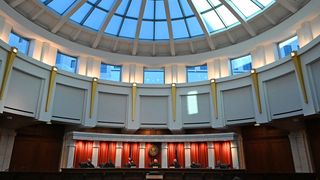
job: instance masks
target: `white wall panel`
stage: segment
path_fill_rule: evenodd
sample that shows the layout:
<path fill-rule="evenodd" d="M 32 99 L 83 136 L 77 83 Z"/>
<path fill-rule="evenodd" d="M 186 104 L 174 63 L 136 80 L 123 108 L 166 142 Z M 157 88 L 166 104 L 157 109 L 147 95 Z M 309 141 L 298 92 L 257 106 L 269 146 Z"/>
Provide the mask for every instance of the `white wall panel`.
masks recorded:
<path fill-rule="evenodd" d="M 222 91 L 223 116 L 227 124 L 231 124 L 239 122 L 250 122 L 254 120 L 254 111 L 252 87 L 250 86 L 244 86 L 246 87 L 242 87 L 234 89 Z"/>
<path fill-rule="evenodd" d="M 286 116 L 301 114 L 302 109 L 299 91 L 299 87 L 297 82 L 295 73 L 291 71 L 291 73 L 283 75 L 283 76 L 276 78 L 266 82 L 267 98 L 267 100 L 270 112 L 272 118 L 277 118 L 288 117 Z"/>
<path fill-rule="evenodd" d="M 210 104 L 210 97 L 209 93 L 199 94 L 191 94 L 192 90 L 189 95 L 185 95 L 181 96 L 182 118 L 182 119 L 184 126 L 189 125 L 197 125 L 204 124 L 209 125 L 211 121 Z"/>
<path fill-rule="evenodd" d="M 147 125 L 145 126 L 152 125 L 167 125 L 168 119 L 168 97 L 166 96 L 140 96 L 140 122 L 142 126 Z"/>
<path fill-rule="evenodd" d="M 22 113 L 26 113 L 31 115 L 36 113 L 38 106 L 39 98 L 41 93 L 41 89 L 42 81 L 41 79 L 31 75 L 15 69 L 13 69 L 12 72 L 10 80 L 8 86 L 7 96 L 6 98 L 5 105 L 6 111 L 14 111 Z"/>
<path fill-rule="evenodd" d="M 317 60 L 317 61 L 313 63 L 309 66 L 311 66 L 310 70 L 311 68 L 312 83 L 314 87 L 313 89 L 315 90 L 316 99 L 320 105 L 320 60 Z"/>
<path fill-rule="evenodd" d="M 64 85 L 60 84 L 56 84 L 55 94 L 54 98 L 53 107 L 53 113 L 52 115 L 55 120 L 63 119 L 65 121 L 80 121 L 82 118 L 85 111 L 84 107 L 85 95 L 85 90 Z"/>
<path fill-rule="evenodd" d="M 117 125 L 124 125 L 127 118 L 128 106 L 128 96 L 126 95 L 117 94 L 105 93 L 101 93 L 100 91 L 98 98 L 98 114 L 97 119 L 98 123 L 109 123 Z"/>

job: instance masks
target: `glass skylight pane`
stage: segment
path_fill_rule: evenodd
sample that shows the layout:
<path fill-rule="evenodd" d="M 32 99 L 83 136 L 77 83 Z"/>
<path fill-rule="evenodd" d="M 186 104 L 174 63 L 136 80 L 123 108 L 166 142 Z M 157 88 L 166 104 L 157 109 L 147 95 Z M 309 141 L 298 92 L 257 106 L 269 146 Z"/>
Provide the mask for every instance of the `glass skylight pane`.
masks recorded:
<path fill-rule="evenodd" d="M 163 68 L 159 69 L 153 69 L 145 68 L 144 71 L 144 84 L 163 84 L 165 83 L 164 76 L 165 76 L 164 74 L 164 70 Z"/>
<path fill-rule="evenodd" d="M 154 0 L 147 0 L 145 7 L 143 18 L 144 19 L 154 19 Z"/>
<path fill-rule="evenodd" d="M 187 1 L 188 0 L 179 0 L 183 11 L 185 16 L 189 16 L 194 15 L 194 14 Z"/>
<path fill-rule="evenodd" d="M 187 82 L 194 82 L 208 80 L 208 73 L 207 66 L 206 64 L 204 65 L 196 66 L 192 66 L 186 67 L 187 73 Z"/>
<path fill-rule="evenodd" d="M 74 73 L 76 72 L 77 61 L 77 57 L 70 56 L 59 52 L 57 54 L 56 63 L 56 67 L 59 69 Z"/>
<path fill-rule="evenodd" d="M 120 82 L 121 80 L 121 68 L 123 67 L 119 66 L 106 64 L 102 63 L 100 67 L 100 79 L 113 81 L 117 81 Z"/>
<path fill-rule="evenodd" d="M 127 16 L 132 17 L 136 17 L 136 19 L 139 15 L 140 8 L 141 6 L 142 0 L 132 0 L 132 1 L 127 13 Z"/>
<path fill-rule="evenodd" d="M 88 0 L 88 2 L 90 2 L 94 4 L 98 1 L 96 0 Z"/>
<path fill-rule="evenodd" d="M 156 21 L 155 24 L 155 38 L 156 40 L 160 40 L 169 39 L 168 29 L 167 22 L 168 21 Z"/>
<path fill-rule="evenodd" d="M 122 0 L 119 6 L 116 11 L 117 14 L 124 15 L 125 12 L 129 2 L 129 0 Z M 139 9 L 139 7 L 137 7 L 135 8 Z"/>
<path fill-rule="evenodd" d="M 203 34 L 203 32 L 199 23 L 200 22 L 198 22 L 196 17 L 193 17 L 185 19 L 187 20 L 187 22 L 191 36 L 198 36 Z"/>
<path fill-rule="evenodd" d="M 205 23 L 207 27 L 209 32 L 211 32 L 216 31 L 220 29 L 225 28 L 224 24 L 221 21 L 217 15 L 213 10 L 210 11 L 202 15 Z"/>
<path fill-rule="evenodd" d="M 179 18 L 183 17 L 180 6 L 179 5 L 177 0 L 170 0 L 172 1 L 168 1 L 170 14 L 171 18 L 172 19 L 177 18 Z"/>
<path fill-rule="evenodd" d="M 115 0 L 103 0 L 97 5 L 100 7 L 108 11 L 112 8 L 112 4 L 113 5 Z"/>
<path fill-rule="evenodd" d="M 119 36 L 131 38 L 134 38 L 135 36 L 137 21 L 137 20 L 126 18 L 123 23 Z"/>
<path fill-rule="evenodd" d="M 154 29 L 153 24 L 155 22 L 151 21 L 142 21 L 140 33 L 139 38 L 142 39 L 153 39 L 153 27 Z"/>
<path fill-rule="evenodd" d="M 54 0 L 48 4 L 48 7 L 52 8 L 54 10 L 60 14 L 62 14 L 76 1 L 74 0 L 62 0 L 64 1 L 58 0 Z"/>
<path fill-rule="evenodd" d="M 106 33 L 110 34 L 117 35 L 121 24 L 122 17 L 114 15 L 111 19 L 105 31 Z"/>
<path fill-rule="evenodd" d="M 225 6 L 221 6 L 216 9 L 217 12 L 223 20 L 226 25 L 228 26 L 232 25 L 237 22 L 238 22 L 238 20 Z"/>
<path fill-rule="evenodd" d="M 9 40 L 8 44 L 12 47 L 14 47 L 18 48 L 18 51 L 23 53 L 27 55 L 28 54 L 29 46 L 30 43 L 29 40 L 17 34 L 11 32 L 9 36 Z"/>
<path fill-rule="evenodd" d="M 221 4 L 222 3 L 218 0 L 210 0 L 210 1 L 215 7 Z"/>
<path fill-rule="evenodd" d="M 250 0 L 231 0 L 237 7 L 246 17 L 250 17 L 252 15 L 256 13 L 260 10 L 260 8 Z"/>
<path fill-rule="evenodd" d="M 86 21 L 84 22 L 84 26 L 85 25 L 96 30 L 99 30 L 100 26 L 101 27 L 103 20 L 104 22 L 105 17 L 107 14 L 106 12 L 101 10 L 97 8 L 96 8 L 90 15 Z M 97 18 L 98 17 L 100 18 Z"/>
<path fill-rule="evenodd" d="M 165 11 L 164 2 L 162 1 L 155 1 L 156 3 L 156 10 L 155 8 L 156 15 L 155 17 L 157 17 L 154 19 L 158 20 L 162 19 L 166 19 L 166 15 Z"/>
<path fill-rule="evenodd" d="M 263 6 L 267 6 L 272 3 L 274 3 L 274 0 L 258 0 L 258 2 L 260 2 Z"/>
<path fill-rule="evenodd" d="M 173 22 L 172 20 L 172 24 L 173 38 L 175 39 L 184 38 L 189 37 L 189 36 L 186 25 L 184 21 L 185 20 L 174 20 Z"/>
<path fill-rule="evenodd" d="M 252 59 L 251 55 L 248 55 L 244 56 L 237 58 L 231 60 L 231 67 L 232 75 L 235 75 L 243 73 L 248 72 L 252 69 Z"/>
<path fill-rule="evenodd" d="M 93 6 L 87 3 L 86 3 L 80 7 L 70 18 L 72 20 L 76 22 L 80 23 L 92 7 Z"/>
<path fill-rule="evenodd" d="M 203 12 L 211 8 L 212 8 L 208 2 L 206 1 L 208 0 L 192 0 L 192 1 L 196 8 L 199 12 Z"/>

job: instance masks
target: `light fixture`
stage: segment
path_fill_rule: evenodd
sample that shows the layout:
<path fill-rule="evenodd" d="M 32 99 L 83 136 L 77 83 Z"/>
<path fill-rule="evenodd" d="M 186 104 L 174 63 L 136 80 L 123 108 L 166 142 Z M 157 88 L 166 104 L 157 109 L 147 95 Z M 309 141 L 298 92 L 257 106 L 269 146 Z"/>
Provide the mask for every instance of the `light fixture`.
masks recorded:
<path fill-rule="evenodd" d="M 54 71 L 58 71 L 57 67 L 53 66 L 52 69 Z"/>
<path fill-rule="evenodd" d="M 253 69 L 251 70 L 251 74 L 256 73 L 256 71 L 257 70 Z"/>
<path fill-rule="evenodd" d="M 134 82 L 133 84 L 132 82 L 132 86 L 135 87 L 138 85 Z"/>
<path fill-rule="evenodd" d="M 50 120 L 46 122 L 47 125 L 51 125 L 52 124 L 51 120 Z"/>
<path fill-rule="evenodd" d="M 174 83 L 172 83 L 171 86 L 174 87 L 177 85 Z"/>
<path fill-rule="evenodd" d="M 260 125 L 260 123 L 255 123 L 254 125 L 255 127 L 259 127 Z"/>
<path fill-rule="evenodd" d="M 213 83 L 215 82 L 215 79 L 211 79 L 210 82 Z"/>
<path fill-rule="evenodd" d="M 16 47 L 12 47 L 12 52 L 17 53 L 18 53 L 18 49 Z"/>
<path fill-rule="evenodd" d="M 98 81 L 98 79 L 99 78 L 95 77 L 92 79 L 94 82 Z"/>
<path fill-rule="evenodd" d="M 291 57 L 297 56 L 297 51 L 292 51 L 291 53 Z"/>

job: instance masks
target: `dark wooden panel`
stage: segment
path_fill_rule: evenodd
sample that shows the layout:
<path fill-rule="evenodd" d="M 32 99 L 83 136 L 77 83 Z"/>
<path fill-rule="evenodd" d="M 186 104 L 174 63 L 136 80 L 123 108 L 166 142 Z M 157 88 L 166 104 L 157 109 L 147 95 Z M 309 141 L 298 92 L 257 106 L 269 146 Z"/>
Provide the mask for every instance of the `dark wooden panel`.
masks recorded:
<path fill-rule="evenodd" d="M 315 120 L 310 120 L 306 121 L 307 131 L 308 136 L 310 144 L 313 161 L 315 168 L 315 169 L 317 173 L 320 173 L 320 142 L 319 144 L 320 136 L 320 123 L 319 119 L 313 119 Z"/>
<path fill-rule="evenodd" d="M 246 169 L 250 172 L 294 172 L 294 167 L 291 149 L 289 140 L 288 136 L 288 132 L 270 127 L 244 127 L 242 130 L 244 150 L 245 156 Z"/>
<path fill-rule="evenodd" d="M 63 131 L 61 127 L 55 126 L 39 125 L 28 127 L 17 130 L 17 136 L 16 136 L 9 170 L 12 171 L 58 171 L 59 169 L 60 156 L 62 148 L 62 143 Z"/>

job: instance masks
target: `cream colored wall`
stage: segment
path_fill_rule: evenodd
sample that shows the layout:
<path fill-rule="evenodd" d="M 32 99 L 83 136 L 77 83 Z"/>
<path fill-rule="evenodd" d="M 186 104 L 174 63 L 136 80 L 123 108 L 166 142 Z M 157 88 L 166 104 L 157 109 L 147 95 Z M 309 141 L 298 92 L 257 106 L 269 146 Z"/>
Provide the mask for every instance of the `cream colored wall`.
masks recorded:
<path fill-rule="evenodd" d="M 217 53 L 213 57 L 209 58 L 206 53 L 186 57 L 186 62 L 189 62 L 192 58 L 192 65 L 201 64 L 204 62 L 208 64 L 208 79 L 225 77 L 231 75 L 229 58 L 239 56 L 250 53 L 252 56 L 252 68 L 258 68 L 271 63 L 279 59 L 277 44 L 278 42 L 295 34 L 299 35 L 299 43 L 300 47 L 303 47 L 320 34 L 320 15 L 314 17 L 305 21 L 301 21 L 298 13 L 279 25 L 279 26 L 283 26 L 290 21 L 297 23 L 286 29 L 288 33 L 283 32 L 280 27 L 275 27 L 272 31 L 279 28 L 278 39 L 272 35 L 273 32 L 264 32 L 264 36 L 270 35 L 269 39 L 267 38 L 258 36 L 246 41 L 247 44 L 253 44 L 252 47 L 245 47 L 245 51 L 239 50 L 244 48 L 237 48 L 241 43 L 233 47 L 230 47 L 215 51 Z M 86 55 L 82 52 L 78 52 L 68 47 L 63 47 L 62 52 L 74 55 L 80 54 L 79 59 L 77 73 L 91 77 L 100 77 L 100 62 L 111 63 L 108 61 L 113 61 L 112 57 L 99 57 Z M 56 54 L 60 46 L 41 37 L 41 39 L 35 39 L 31 41 L 29 56 L 52 66 L 55 66 Z M 165 84 L 176 83 L 186 83 L 186 73 L 185 66 L 190 65 L 186 63 L 174 63 L 170 64 L 165 64 Z M 123 63 L 122 76 L 122 82 L 130 82 L 143 83 L 143 67 L 146 66 L 151 67 L 153 66 L 139 63 Z M 0 15 L 0 37 L 4 42 L 8 42 L 8 36 L 12 29 L 12 22 Z M 21 28 L 14 28 L 17 33 L 21 33 L 25 36 L 27 33 L 16 31 Z M 227 50 L 231 48 L 235 49 L 232 52 Z M 172 57 L 161 57 L 170 60 Z M 306 12 L 301 13 L 307 18 Z M 143 59 L 147 59 L 149 57 L 140 57 Z M 132 59 L 137 59 L 133 55 Z M 150 59 L 154 59 L 156 57 L 150 57 Z M 260 41 L 256 39 L 265 39 Z M 284 33 L 287 37 L 283 37 Z M 274 39 L 272 43 L 270 39 Z M 173 57 L 177 58 L 181 57 Z"/>

